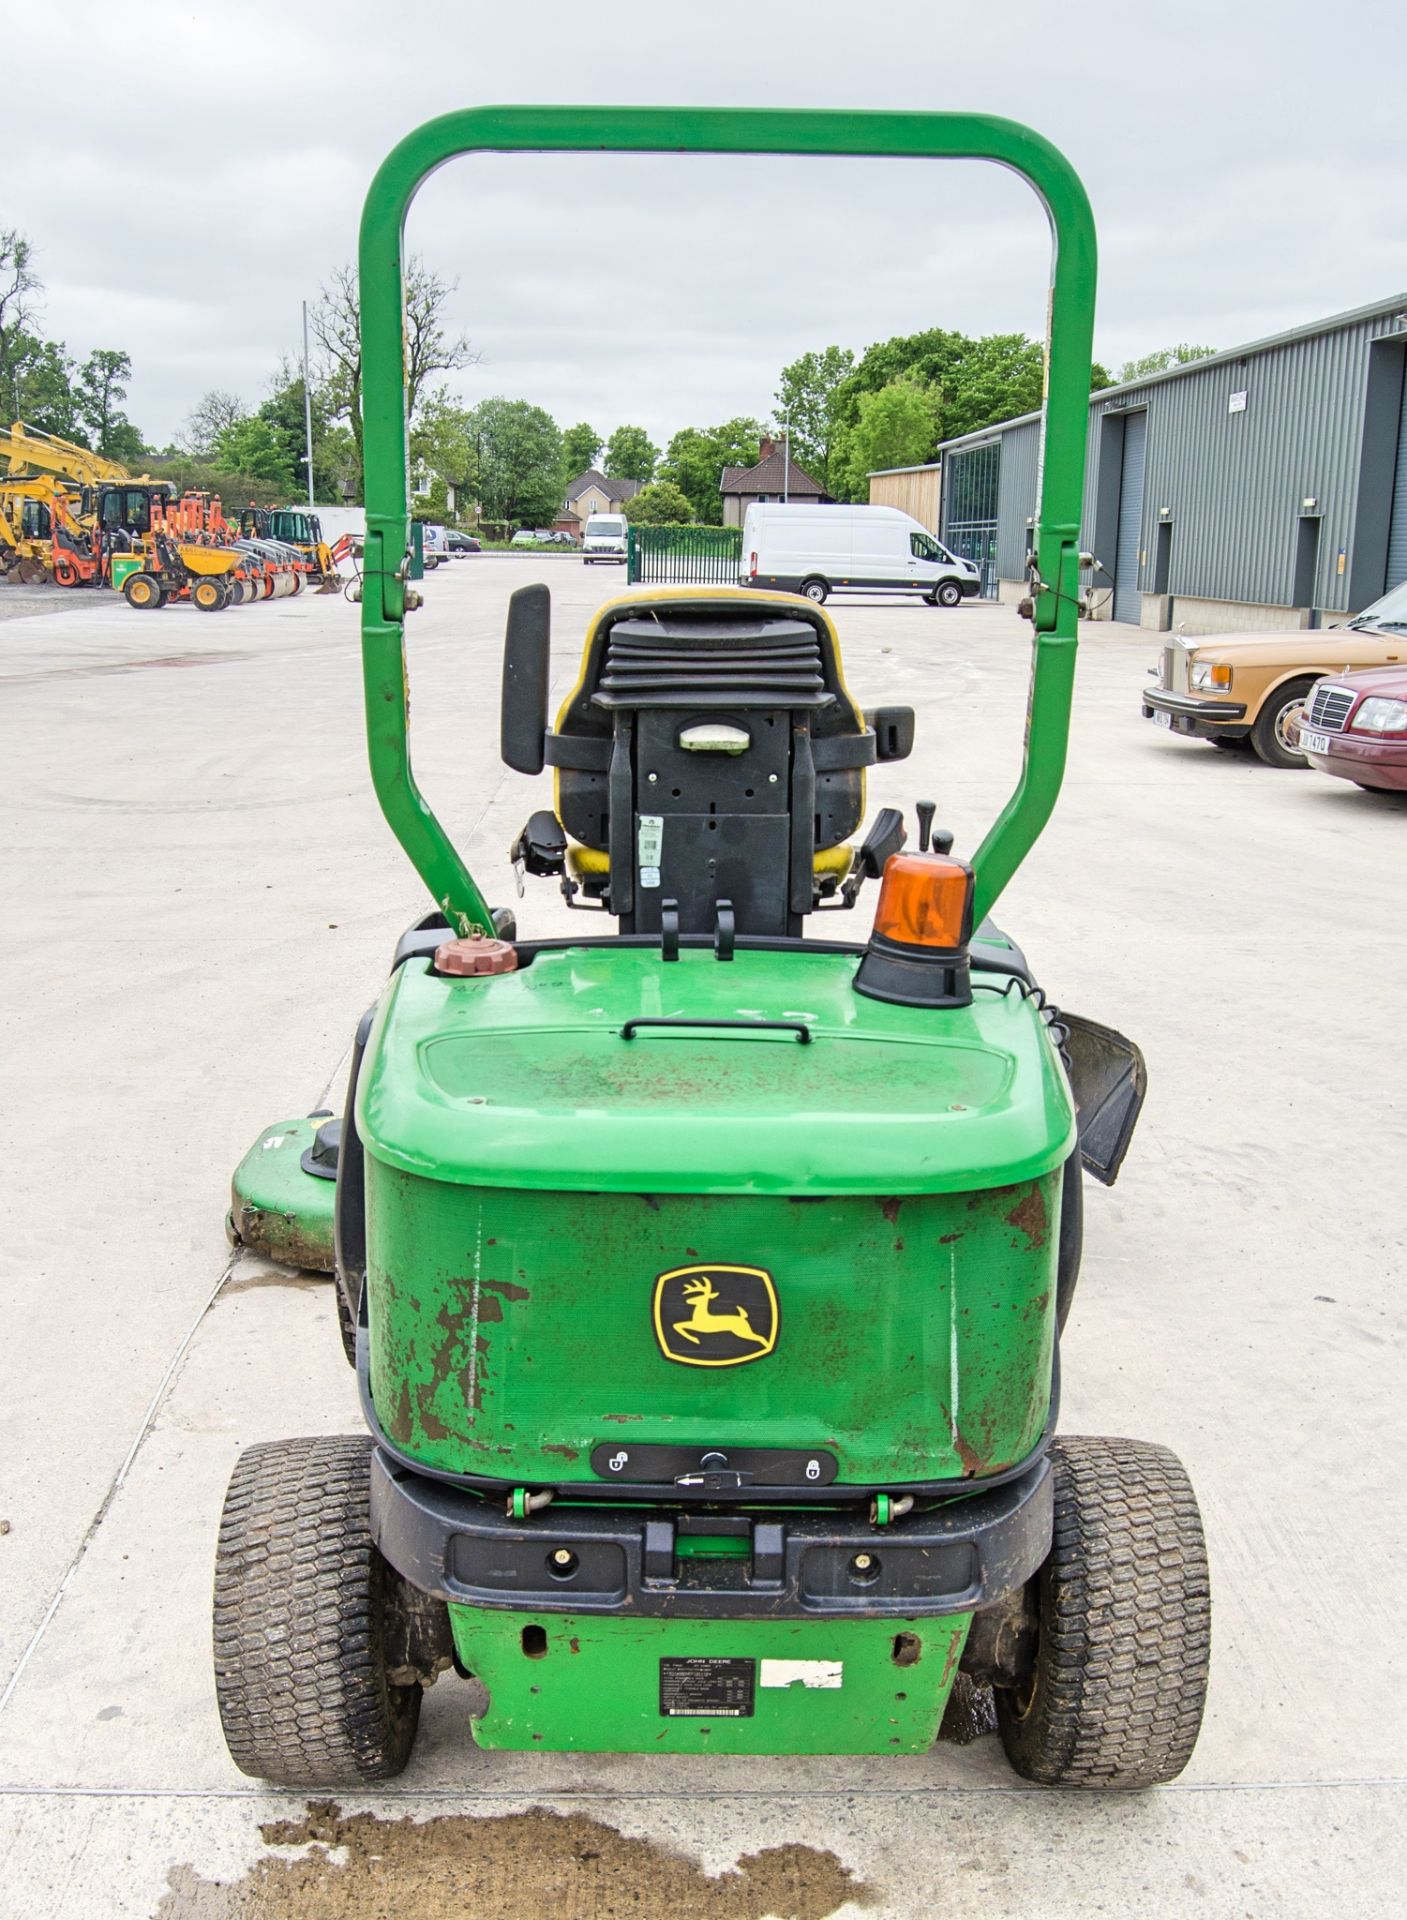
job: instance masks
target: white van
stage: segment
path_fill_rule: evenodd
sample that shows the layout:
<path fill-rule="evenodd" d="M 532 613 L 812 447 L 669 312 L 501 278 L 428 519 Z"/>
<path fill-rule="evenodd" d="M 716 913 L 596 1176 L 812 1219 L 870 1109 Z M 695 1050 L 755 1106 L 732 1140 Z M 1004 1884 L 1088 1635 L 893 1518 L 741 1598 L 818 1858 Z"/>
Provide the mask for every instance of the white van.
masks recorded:
<path fill-rule="evenodd" d="M 431 571 L 448 562 L 450 557 L 446 530 L 442 525 L 426 523 L 422 525 L 423 563 L 426 571 Z"/>
<path fill-rule="evenodd" d="M 592 564 L 598 561 L 626 563 L 627 559 L 627 523 L 623 514 L 590 514 L 587 519 L 583 536 L 583 558 L 585 564 Z"/>
<path fill-rule="evenodd" d="M 973 563 L 950 554 L 921 524 L 897 508 L 874 505 L 831 505 L 757 503 L 747 507 L 743 528 L 741 585 L 798 592 L 820 604 L 833 592 L 918 593 L 932 605 L 954 606 L 980 592 L 980 572 Z"/>

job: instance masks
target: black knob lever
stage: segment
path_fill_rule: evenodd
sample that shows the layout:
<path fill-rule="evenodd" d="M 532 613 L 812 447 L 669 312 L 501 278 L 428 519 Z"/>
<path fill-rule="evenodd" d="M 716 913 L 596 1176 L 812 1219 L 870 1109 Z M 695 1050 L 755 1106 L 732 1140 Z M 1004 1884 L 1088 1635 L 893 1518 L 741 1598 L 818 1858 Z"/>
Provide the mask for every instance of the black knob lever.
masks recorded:
<path fill-rule="evenodd" d="M 924 853 L 929 851 L 933 823 L 936 812 L 936 803 L 929 801 L 918 801 L 916 805 L 919 827 L 919 852 Z"/>
<path fill-rule="evenodd" d="M 954 841 L 954 835 L 951 830 L 939 829 L 932 834 L 932 850 L 942 856 L 950 855 Z"/>

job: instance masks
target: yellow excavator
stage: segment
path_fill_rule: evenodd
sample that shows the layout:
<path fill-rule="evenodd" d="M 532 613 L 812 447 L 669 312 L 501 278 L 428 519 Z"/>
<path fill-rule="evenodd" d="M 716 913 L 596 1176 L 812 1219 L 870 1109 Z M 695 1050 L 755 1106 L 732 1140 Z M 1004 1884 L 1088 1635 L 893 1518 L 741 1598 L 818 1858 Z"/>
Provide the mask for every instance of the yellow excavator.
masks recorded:
<path fill-rule="evenodd" d="M 25 584 L 80 584 L 91 575 L 93 489 L 130 478 L 125 466 L 80 445 L 17 421 L 0 432 L 0 543 L 0 576 Z"/>

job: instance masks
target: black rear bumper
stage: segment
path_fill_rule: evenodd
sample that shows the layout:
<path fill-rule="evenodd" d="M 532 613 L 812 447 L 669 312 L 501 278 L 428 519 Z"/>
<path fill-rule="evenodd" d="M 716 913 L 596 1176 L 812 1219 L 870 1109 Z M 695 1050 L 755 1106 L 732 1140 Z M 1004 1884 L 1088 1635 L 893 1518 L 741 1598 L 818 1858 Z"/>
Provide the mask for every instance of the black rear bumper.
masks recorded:
<path fill-rule="evenodd" d="M 406 1469 L 377 1448 L 372 1457 L 370 1501 L 371 1532 L 383 1556 L 411 1585 L 451 1603 L 494 1609 L 695 1618 L 918 1617 L 974 1610 L 1022 1587 L 1047 1557 L 1052 1537 L 1053 1501 L 1049 1462 L 1043 1455 L 1017 1480 L 904 1517 L 881 1529 L 843 1512 L 792 1509 L 701 1514 L 650 1508 L 569 1506 L 561 1500 L 526 1521 L 509 1520 L 500 1506 Z M 747 1542 L 747 1557 L 701 1558 L 678 1553 L 680 1538 L 716 1534 Z"/>

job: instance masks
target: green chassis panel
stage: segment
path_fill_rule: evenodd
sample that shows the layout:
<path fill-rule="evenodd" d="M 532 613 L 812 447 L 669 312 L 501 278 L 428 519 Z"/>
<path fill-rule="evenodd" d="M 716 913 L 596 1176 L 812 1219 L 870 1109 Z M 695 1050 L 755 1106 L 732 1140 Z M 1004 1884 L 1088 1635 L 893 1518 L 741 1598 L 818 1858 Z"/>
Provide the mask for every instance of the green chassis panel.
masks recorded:
<path fill-rule="evenodd" d="M 781 1620 L 771 1621 L 649 1620 L 494 1612 L 450 1606 L 459 1660 L 488 1688 L 489 1706 L 473 1723 L 477 1745 L 487 1749 L 607 1752 L 693 1752 L 773 1754 L 921 1753 L 935 1740 L 969 1627 L 966 1614 L 910 1620 Z M 702 1712 L 662 1712 L 663 1692 L 677 1705 L 693 1702 Z M 711 1696 L 735 1704 L 732 1714 L 712 1710 Z"/>
<path fill-rule="evenodd" d="M 307 1174 L 300 1164 L 302 1154 L 312 1146 L 317 1129 L 327 1114 L 290 1119 L 267 1127 L 242 1160 L 233 1177 L 229 1226 L 232 1238 L 271 1259 L 314 1272 L 331 1273 L 334 1269 L 333 1232 L 336 1182 Z"/>
<path fill-rule="evenodd" d="M 517 1192 L 418 1180 L 367 1160 L 370 1384 L 380 1420 L 397 1449 L 432 1467 L 536 1485 L 594 1481 L 590 1455 L 598 1445 L 825 1449 L 836 1456 L 840 1483 L 883 1486 L 996 1472 L 1021 1460 L 1039 1441 L 1050 1403 L 1060 1175 L 969 1195 L 798 1198 Z M 703 1332 L 688 1340 L 688 1308 L 663 1278 L 694 1267 L 711 1272 L 722 1309 L 749 1297 L 753 1340 Z M 770 1317 L 755 1285 L 743 1296 L 731 1268 L 766 1273 L 776 1305 Z M 675 1303 L 656 1314 L 656 1294 Z"/>

